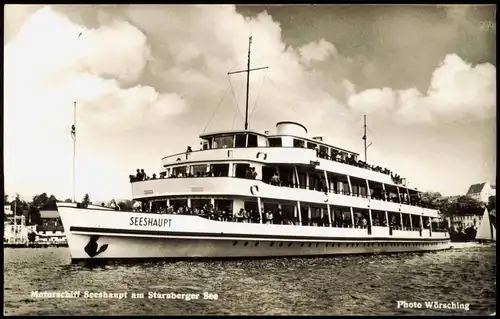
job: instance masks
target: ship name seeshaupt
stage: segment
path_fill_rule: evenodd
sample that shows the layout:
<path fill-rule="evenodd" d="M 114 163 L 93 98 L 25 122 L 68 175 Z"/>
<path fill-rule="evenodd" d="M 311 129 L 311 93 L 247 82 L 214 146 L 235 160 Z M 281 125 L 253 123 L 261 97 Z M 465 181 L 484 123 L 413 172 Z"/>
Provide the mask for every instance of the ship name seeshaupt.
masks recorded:
<path fill-rule="evenodd" d="M 130 217 L 130 221 L 129 225 L 132 226 L 148 226 L 167 227 L 171 227 L 171 219 L 162 218 L 146 217 Z"/>

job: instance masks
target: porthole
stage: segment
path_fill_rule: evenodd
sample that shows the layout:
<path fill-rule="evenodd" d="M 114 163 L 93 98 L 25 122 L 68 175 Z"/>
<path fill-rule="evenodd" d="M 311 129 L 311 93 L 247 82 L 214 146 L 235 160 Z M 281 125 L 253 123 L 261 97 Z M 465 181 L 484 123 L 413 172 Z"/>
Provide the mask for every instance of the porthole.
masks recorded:
<path fill-rule="evenodd" d="M 309 247 L 313 246 L 312 245 L 312 243 L 309 243 Z"/>
<path fill-rule="evenodd" d="M 316 247 L 320 246 L 319 245 L 319 243 L 316 243 Z"/>
<path fill-rule="evenodd" d="M 234 241 L 233 244 L 233 246 L 237 245 L 237 241 Z"/>
<path fill-rule="evenodd" d="M 274 246 L 274 242 L 271 242 L 270 245 L 271 247 Z"/>
<path fill-rule="evenodd" d="M 256 243 L 255 241 L 255 246 L 258 246 L 259 245 L 259 241 L 257 241 Z"/>
<path fill-rule="evenodd" d="M 305 243 L 302 242 L 301 245 L 301 247 L 303 247 Z"/>
<path fill-rule="evenodd" d="M 279 245 L 279 247 L 282 247 L 283 245 L 282 241 Z"/>
<path fill-rule="evenodd" d="M 325 247 L 328 247 L 328 243 L 325 243 Z"/>
<path fill-rule="evenodd" d="M 247 246 L 248 244 L 248 242 L 246 242 L 245 241 L 244 246 Z"/>

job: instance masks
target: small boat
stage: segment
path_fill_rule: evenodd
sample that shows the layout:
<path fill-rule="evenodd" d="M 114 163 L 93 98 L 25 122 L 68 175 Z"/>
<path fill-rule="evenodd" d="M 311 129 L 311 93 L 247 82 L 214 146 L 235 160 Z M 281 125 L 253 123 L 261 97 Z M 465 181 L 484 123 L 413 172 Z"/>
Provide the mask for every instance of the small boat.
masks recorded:
<path fill-rule="evenodd" d="M 496 245 L 496 230 L 491 220 L 490 213 L 487 208 L 485 208 L 482 219 L 477 231 L 475 239 L 479 242 L 484 243 L 486 243 Z"/>

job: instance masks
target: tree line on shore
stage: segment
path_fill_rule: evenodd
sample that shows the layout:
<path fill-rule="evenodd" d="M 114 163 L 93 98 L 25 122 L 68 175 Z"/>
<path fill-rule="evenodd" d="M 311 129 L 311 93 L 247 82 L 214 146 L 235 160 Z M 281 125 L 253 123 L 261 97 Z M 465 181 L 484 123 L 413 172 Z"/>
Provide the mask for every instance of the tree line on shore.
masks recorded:
<path fill-rule="evenodd" d="M 31 201 L 22 200 L 19 194 L 16 193 L 12 199 L 6 194 L 4 194 L 4 201 L 5 205 L 10 205 L 11 209 L 15 216 L 25 215 L 27 219 L 26 221 L 27 225 L 43 225 L 40 210 L 57 210 L 57 206 L 56 203 L 60 201 L 52 194 L 49 196 L 45 191 L 44 193 L 33 196 Z M 133 202 L 129 200 L 125 200 L 117 203 L 121 210 L 133 210 Z M 85 205 L 92 204 L 89 195 L 85 194 L 81 202 Z M 67 198 L 62 202 L 73 203 L 72 199 Z M 8 218 L 4 213 L 4 222 Z"/>

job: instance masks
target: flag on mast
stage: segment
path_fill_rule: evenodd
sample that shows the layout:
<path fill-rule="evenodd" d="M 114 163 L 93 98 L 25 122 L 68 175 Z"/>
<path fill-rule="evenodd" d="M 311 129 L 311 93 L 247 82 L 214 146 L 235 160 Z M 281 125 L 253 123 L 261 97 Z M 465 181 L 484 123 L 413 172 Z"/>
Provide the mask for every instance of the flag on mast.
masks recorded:
<path fill-rule="evenodd" d="M 76 131 L 75 126 L 73 123 L 71 130 L 71 135 L 73 140 L 75 141 L 76 139 Z"/>

